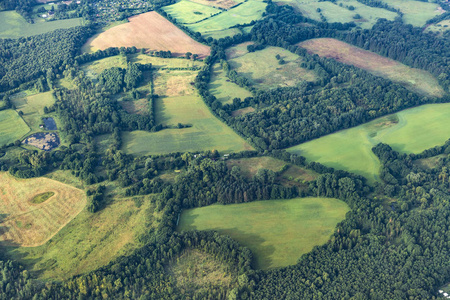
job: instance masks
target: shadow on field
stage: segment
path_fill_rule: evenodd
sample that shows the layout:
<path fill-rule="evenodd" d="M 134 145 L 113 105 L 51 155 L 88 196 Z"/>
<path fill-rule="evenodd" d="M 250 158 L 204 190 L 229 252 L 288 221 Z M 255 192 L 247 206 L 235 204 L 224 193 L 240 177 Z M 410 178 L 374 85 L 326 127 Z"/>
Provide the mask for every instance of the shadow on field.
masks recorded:
<path fill-rule="evenodd" d="M 155 108 L 156 116 L 155 114 L 156 123 L 159 124 L 163 124 L 168 125 L 167 123 L 170 119 L 170 117 L 164 104 L 164 97 L 160 97 L 155 100 Z"/>

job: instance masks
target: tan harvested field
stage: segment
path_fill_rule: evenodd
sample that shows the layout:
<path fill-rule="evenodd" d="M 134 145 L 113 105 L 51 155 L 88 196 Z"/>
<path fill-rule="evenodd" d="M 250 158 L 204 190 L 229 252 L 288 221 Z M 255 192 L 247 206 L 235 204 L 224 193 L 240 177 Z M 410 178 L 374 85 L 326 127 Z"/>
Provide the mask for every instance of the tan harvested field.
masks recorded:
<path fill-rule="evenodd" d="M 210 54 L 210 47 L 197 42 L 191 38 L 162 16 L 155 12 L 149 12 L 136 16 L 130 17 L 128 23 L 122 24 L 111 28 L 95 36 L 88 40 L 88 44 L 84 49 L 90 49 L 90 51 L 103 50 L 109 47 L 128 47 L 145 48 L 151 50 L 158 50 L 171 51 L 174 55 L 179 56 L 185 55 L 186 51 L 194 54 L 198 54 L 200 58 L 204 58 Z"/>
<path fill-rule="evenodd" d="M 442 97 L 445 92 L 439 84 L 436 78 L 426 71 L 409 67 L 396 61 L 362 49 L 332 38 L 321 38 L 304 41 L 298 44 L 300 46 L 315 54 L 324 57 L 332 58 L 340 62 L 354 66 L 365 70 L 374 75 L 379 76 L 400 84 L 413 91 L 425 95 L 435 97 Z"/>
<path fill-rule="evenodd" d="M 4 245 L 18 245 L 28 247 L 32 247 L 42 245 L 51 238 L 68 223 L 81 212 L 86 204 L 86 197 L 83 191 L 74 187 L 46 178 L 18 179 L 5 172 L 0 172 L 0 209 L 1 213 L 0 242 Z M 39 204 L 34 204 L 30 202 L 35 196 L 46 192 L 52 192 L 55 194 L 47 200 Z"/>

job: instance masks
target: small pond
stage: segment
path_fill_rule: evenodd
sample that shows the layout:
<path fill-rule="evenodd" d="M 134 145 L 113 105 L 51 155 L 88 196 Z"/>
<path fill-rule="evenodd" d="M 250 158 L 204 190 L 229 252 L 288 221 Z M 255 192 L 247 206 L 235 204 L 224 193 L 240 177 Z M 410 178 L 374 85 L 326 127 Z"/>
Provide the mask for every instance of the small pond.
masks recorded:
<path fill-rule="evenodd" d="M 52 117 L 42 118 L 44 124 L 44 128 L 47 130 L 57 130 L 57 127 L 55 121 Z"/>

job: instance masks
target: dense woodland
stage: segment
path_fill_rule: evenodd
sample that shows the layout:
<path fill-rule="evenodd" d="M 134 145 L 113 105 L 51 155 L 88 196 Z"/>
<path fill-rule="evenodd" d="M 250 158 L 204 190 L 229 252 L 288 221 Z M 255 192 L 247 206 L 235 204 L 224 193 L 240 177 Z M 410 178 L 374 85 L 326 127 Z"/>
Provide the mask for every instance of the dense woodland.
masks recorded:
<path fill-rule="evenodd" d="M 255 299 L 431 299 L 437 296 L 437 289 L 450 281 L 449 244 L 448 240 L 450 199 L 450 142 L 415 155 L 397 154 L 389 145 L 379 144 L 372 150 L 382 163 L 380 183 L 368 186 L 363 177 L 326 167 L 289 153 L 281 149 L 342 129 L 355 126 L 384 115 L 425 103 L 448 102 L 448 96 L 438 99 L 428 98 L 412 93 L 401 86 L 356 68 L 310 54 L 294 45 L 298 42 L 317 37 L 333 37 L 432 73 L 448 93 L 450 86 L 450 36 L 438 37 L 397 21 L 380 20 L 371 30 L 353 30 L 355 24 L 328 23 L 309 20 L 287 6 L 277 6 L 269 1 L 266 12 L 268 17 L 256 23 L 250 34 L 215 40 L 190 32 L 195 39 L 211 44 L 212 50 L 196 80 L 195 87 L 212 112 L 255 146 L 257 150 L 231 154 L 230 159 L 269 155 L 294 165 L 313 170 L 321 175 L 304 185 L 282 185 L 277 172 L 261 169 L 251 178 L 243 177 L 238 167 L 228 168 L 217 151 L 134 157 L 121 152 L 121 132 L 137 130 L 155 131 L 165 129 L 155 123 L 154 96 L 152 89 L 147 92 L 148 113 L 142 115 L 128 114 L 117 102 L 117 97 L 136 97 L 145 72 L 150 75 L 154 66 L 129 63 L 126 68 L 113 67 L 102 72 L 94 81 L 80 69 L 81 64 L 114 55 L 127 55 L 137 52 L 135 48 L 115 48 L 77 56 L 80 47 L 92 33 L 91 28 L 79 27 L 16 40 L 0 39 L 0 88 L 4 108 L 10 105 L 8 96 L 28 83 L 42 91 L 52 89 L 57 102 L 48 111 L 57 113 L 61 125 L 59 132 L 68 145 L 51 152 L 23 151 L 0 161 L 0 169 L 21 178 L 38 177 L 56 169 L 68 170 L 92 187 L 87 190 L 89 212 L 95 213 L 107 206 L 105 184 L 108 180 L 123 188 L 125 196 L 156 194 L 151 199 L 162 216 L 158 227 L 150 229 L 144 237 L 146 245 L 98 270 L 60 282 L 41 282 L 15 262 L 0 260 L 0 299 Z M 212 232 L 175 232 L 176 222 L 182 210 L 216 203 L 227 204 L 272 199 L 286 199 L 301 196 L 319 196 L 340 198 L 352 208 L 327 243 L 302 256 L 296 265 L 268 271 L 253 270 L 252 253 L 228 237 Z M 252 52 L 270 45 L 283 47 L 303 58 L 301 67 L 316 72 L 318 79 L 314 82 L 301 84 L 297 87 L 260 91 L 227 64 L 225 53 L 226 47 L 246 41 L 255 41 Z M 230 287 L 212 286 L 182 294 L 176 284 L 176 280 L 166 268 L 188 249 L 196 249 L 227 265 L 234 278 Z M 251 91 L 254 96 L 222 105 L 208 90 L 213 63 L 220 63 L 230 80 Z M 62 75 L 73 82 L 74 89 L 54 88 L 55 80 Z M 109 133 L 111 142 L 106 150 L 99 150 L 94 138 Z M 173 170 L 183 170 L 173 182 L 161 180 L 158 175 Z M 243 116 L 231 117 L 234 110 L 251 106 L 258 110 Z M 358 0 L 367 5 L 396 11 L 380 1 Z M 29 6 L 29 2 L 2 1 L 3 8 Z M 21 146 L 19 142 L 0 147 L 1 153 Z M 170 56 L 171 52 L 157 52 L 158 56 Z M 428 159 L 435 161 L 431 166 L 422 162 Z"/>

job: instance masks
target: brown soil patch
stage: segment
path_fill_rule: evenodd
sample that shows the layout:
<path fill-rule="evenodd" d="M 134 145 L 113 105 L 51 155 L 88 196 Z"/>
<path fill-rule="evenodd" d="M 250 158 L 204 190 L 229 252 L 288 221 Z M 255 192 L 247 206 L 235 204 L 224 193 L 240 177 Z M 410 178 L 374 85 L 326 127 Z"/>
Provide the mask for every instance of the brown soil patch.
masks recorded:
<path fill-rule="evenodd" d="M 210 47 L 197 42 L 191 38 L 178 28 L 162 16 L 155 12 L 150 12 L 135 16 L 129 18 L 129 23 L 122 24 L 111 28 L 100 34 L 88 40 L 87 44 L 91 47 L 91 51 L 99 49 L 103 50 L 109 47 L 130 47 L 134 46 L 138 48 L 145 48 L 151 50 L 159 50 L 170 51 L 176 56 L 181 56 L 188 52 L 199 55 L 200 59 L 210 55 Z"/>
<path fill-rule="evenodd" d="M 434 77 L 429 73 L 423 70 L 411 68 L 396 61 L 362 49 L 332 38 L 320 38 L 305 41 L 298 44 L 298 46 L 302 47 L 313 53 L 323 57 L 332 58 L 340 62 L 354 66 L 365 70 L 377 76 L 383 77 L 403 85 L 407 88 L 418 93 L 435 97 L 442 97 L 445 93 Z"/>
<path fill-rule="evenodd" d="M 231 115 L 233 116 L 231 117 L 235 117 L 244 115 L 248 113 L 254 112 L 256 110 L 252 107 L 245 107 L 247 108 L 240 109 L 233 111 Z"/>
<path fill-rule="evenodd" d="M 122 108 L 130 114 L 134 114 L 145 115 L 149 113 L 148 100 L 146 99 L 138 99 L 140 100 L 130 101 L 124 101 L 120 102 Z"/>
<path fill-rule="evenodd" d="M 29 247 L 42 245 L 52 237 L 78 214 L 79 214 L 86 204 L 86 197 L 83 191 L 68 185 L 46 178 L 18 179 L 6 173 L 2 172 L 0 175 L 0 204 L 1 217 L 0 222 L 0 243 L 8 245 L 17 245 Z M 54 192 L 54 195 L 44 202 L 39 204 L 34 204 L 30 201 L 35 196 L 46 192 Z"/>

